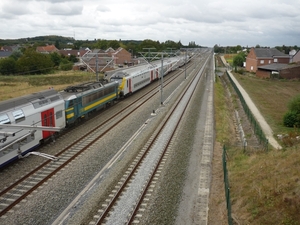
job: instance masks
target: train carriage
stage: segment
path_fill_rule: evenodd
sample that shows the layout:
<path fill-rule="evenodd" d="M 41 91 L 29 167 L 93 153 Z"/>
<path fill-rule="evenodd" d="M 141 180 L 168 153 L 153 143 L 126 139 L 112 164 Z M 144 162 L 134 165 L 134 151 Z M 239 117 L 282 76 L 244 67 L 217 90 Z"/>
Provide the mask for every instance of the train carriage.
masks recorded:
<path fill-rule="evenodd" d="M 120 86 L 119 85 L 120 95 L 122 96 L 126 96 L 135 92 L 141 89 L 155 80 L 160 79 L 161 69 L 161 63 L 159 60 L 153 62 L 150 64 L 143 65 L 139 67 L 125 69 L 121 71 L 117 71 L 116 73 L 111 76 L 110 80 L 113 81 L 119 82 Z M 171 58 L 165 58 L 163 65 L 163 72 L 164 76 L 171 71 L 176 70 L 179 66 L 180 57 L 173 57 Z"/>
<path fill-rule="evenodd" d="M 60 127 L 62 130 L 65 126 L 64 101 L 61 96 L 53 89 L 48 90 L 0 102 L 0 124 L 3 124 L 19 126 L 33 126 Z M 42 141 L 51 137 L 54 133 L 53 131 L 43 130 L 36 130 L 25 128 L 6 127 L 4 128 L 0 128 L 0 167 L 1 167 L 13 160 L 26 154 L 27 152 L 32 150 L 39 145 Z"/>

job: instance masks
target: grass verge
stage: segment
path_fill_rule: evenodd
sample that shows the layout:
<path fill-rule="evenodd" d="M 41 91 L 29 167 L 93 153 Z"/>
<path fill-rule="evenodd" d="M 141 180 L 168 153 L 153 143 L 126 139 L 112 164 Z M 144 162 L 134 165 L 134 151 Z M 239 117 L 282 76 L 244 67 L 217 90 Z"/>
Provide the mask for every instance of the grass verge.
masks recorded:
<path fill-rule="evenodd" d="M 283 150 L 271 150 L 267 152 L 258 151 L 251 154 L 243 154 L 243 150 L 231 145 L 230 141 L 232 134 L 228 133 L 230 129 L 231 117 L 229 116 L 232 112 L 226 99 L 223 88 L 218 81 L 215 85 L 215 98 L 217 141 L 225 143 L 228 150 L 228 161 L 229 181 L 231 189 L 232 213 L 236 219 L 240 224 L 260 224 L 269 225 L 273 224 L 296 225 L 300 224 L 300 168 L 299 143 L 295 142 L 291 145 L 286 145 Z M 299 82 L 274 80 L 263 80 L 249 76 L 235 75 L 238 80 L 253 100 L 274 131 L 278 133 L 295 133 L 299 130 L 285 128 L 282 124 L 282 118 L 287 109 L 287 102 L 294 96 L 299 93 Z"/>

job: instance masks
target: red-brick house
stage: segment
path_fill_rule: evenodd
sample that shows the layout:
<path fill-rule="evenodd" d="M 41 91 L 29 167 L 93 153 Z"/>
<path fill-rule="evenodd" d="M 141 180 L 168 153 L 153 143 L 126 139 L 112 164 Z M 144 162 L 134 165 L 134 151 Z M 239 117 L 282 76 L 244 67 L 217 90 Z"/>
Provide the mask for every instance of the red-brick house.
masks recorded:
<path fill-rule="evenodd" d="M 65 49 L 63 50 L 59 50 L 58 53 L 60 53 L 60 54 L 65 56 L 68 57 L 72 55 L 78 57 L 82 57 L 83 55 L 89 51 L 90 50 L 77 50 L 69 49 Z"/>
<path fill-rule="evenodd" d="M 126 50 L 126 49 L 119 47 L 113 54 L 112 52 L 112 56 L 114 60 L 114 64 L 116 65 L 120 65 L 127 64 L 130 62 L 131 62 L 131 53 Z"/>
<path fill-rule="evenodd" d="M 249 53 L 246 58 L 246 70 L 250 72 L 256 72 L 258 67 L 267 65 L 275 63 L 288 64 L 290 59 L 290 56 L 281 52 L 275 48 L 251 48 L 250 52 Z"/>
<path fill-rule="evenodd" d="M 104 51 L 100 49 L 93 49 L 95 50 L 90 50 L 83 55 L 80 59 L 80 63 L 75 64 L 78 66 L 81 66 L 81 68 L 84 64 L 87 70 L 87 71 L 96 72 L 96 71 L 101 72 L 109 71 L 114 69 L 114 64 L 112 58 L 109 54 Z"/>
<path fill-rule="evenodd" d="M 80 69 L 85 67 L 89 71 L 95 72 L 96 70 L 96 65 L 98 65 L 98 72 L 104 72 L 109 71 L 114 69 L 118 66 L 120 66 L 124 64 L 128 64 L 131 60 L 131 53 L 121 47 L 116 50 L 110 47 L 107 50 L 95 49 L 93 51 L 89 51 L 80 58 L 80 63 L 76 63 L 76 69 Z"/>
<path fill-rule="evenodd" d="M 37 52 L 42 53 L 48 54 L 51 53 L 60 51 L 54 46 L 56 45 L 48 45 L 46 46 L 38 46 L 36 49 Z"/>
<path fill-rule="evenodd" d="M 300 50 L 298 50 L 292 57 L 292 62 L 300 62 Z"/>

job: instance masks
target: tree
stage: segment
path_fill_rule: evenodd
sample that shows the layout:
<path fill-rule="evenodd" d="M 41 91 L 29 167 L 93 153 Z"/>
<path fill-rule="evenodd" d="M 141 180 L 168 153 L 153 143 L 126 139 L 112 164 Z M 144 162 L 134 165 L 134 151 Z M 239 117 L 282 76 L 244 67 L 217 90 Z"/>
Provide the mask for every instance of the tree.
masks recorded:
<path fill-rule="evenodd" d="M 5 75 L 11 75 L 16 73 L 17 71 L 17 65 L 16 60 L 12 57 L 7 57 L 9 58 L 5 58 L 1 60 L 0 61 L 0 74 Z"/>
<path fill-rule="evenodd" d="M 53 63 L 49 54 L 45 54 L 39 53 L 32 49 L 27 49 L 24 53 L 22 57 L 21 56 L 17 62 L 17 64 L 18 72 L 22 74 L 45 74 L 50 72 L 54 67 L 54 63 Z"/>
<path fill-rule="evenodd" d="M 108 47 L 108 42 L 109 41 L 100 39 L 98 40 L 97 41 L 94 46 L 96 47 L 94 48 L 100 48 L 98 49 L 106 50 L 109 46 Z"/>
<path fill-rule="evenodd" d="M 58 49 L 60 49 L 60 44 L 58 40 L 56 40 L 55 43 L 55 47 Z"/>
<path fill-rule="evenodd" d="M 112 40 L 108 42 L 108 47 L 110 47 L 116 50 L 117 49 L 121 46 L 120 45 L 119 41 L 115 40 Z"/>
<path fill-rule="evenodd" d="M 70 55 L 68 58 L 69 61 L 75 63 L 79 61 L 77 57 L 73 55 Z"/>
<path fill-rule="evenodd" d="M 56 52 L 52 52 L 54 53 L 50 53 L 50 57 L 55 66 L 59 66 L 62 59 L 61 55 Z"/>
<path fill-rule="evenodd" d="M 237 54 L 239 55 L 234 56 L 233 61 L 233 65 L 235 68 L 235 72 L 237 72 L 237 66 L 242 67 L 244 62 L 244 59 L 242 55 L 241 54 Z"/>
<path fill-rule="evenodd" d="M 237 52 L 242 50 L 242 49 L 241 45 L 237 45 L 236 48 L 236 50 Z"/>
<path fill-rule="evenodd" d="M 8 57 L 14 58 L 12 59 L 17 60 L 24 54 L 20 51 L 22 50 L 17 50 L 13 51 L 11 55 Z"/>
<path fill-rule="evenodd" d="M 60 69 L 65 71 L 70 70 L 72 69 L 73 63 L 68 60 L 65 58 L 63 60 L 62 58 L 60 65 Z"/>

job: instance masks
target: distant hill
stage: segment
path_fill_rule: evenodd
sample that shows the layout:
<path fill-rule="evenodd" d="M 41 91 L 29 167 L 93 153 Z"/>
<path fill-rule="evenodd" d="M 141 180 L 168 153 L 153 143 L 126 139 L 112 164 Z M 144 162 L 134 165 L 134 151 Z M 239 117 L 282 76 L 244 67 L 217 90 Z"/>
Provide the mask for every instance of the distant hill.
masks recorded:
<path fill-rule="evenodd" d="M 72 43 L 76 40 L 72 37 L 66 37 L 54 35 L 49 35 L 47 36 L 41 36 L 24 38 L 16 39 L 0 39 L 0 46 L 8 45 L 9 46 L 20 44 L 33 44 L 37 43 L 46 44 L 53 44 L 58 41 L 60 43 L 67 44 L 68 42 L 72 42 Z"/>

